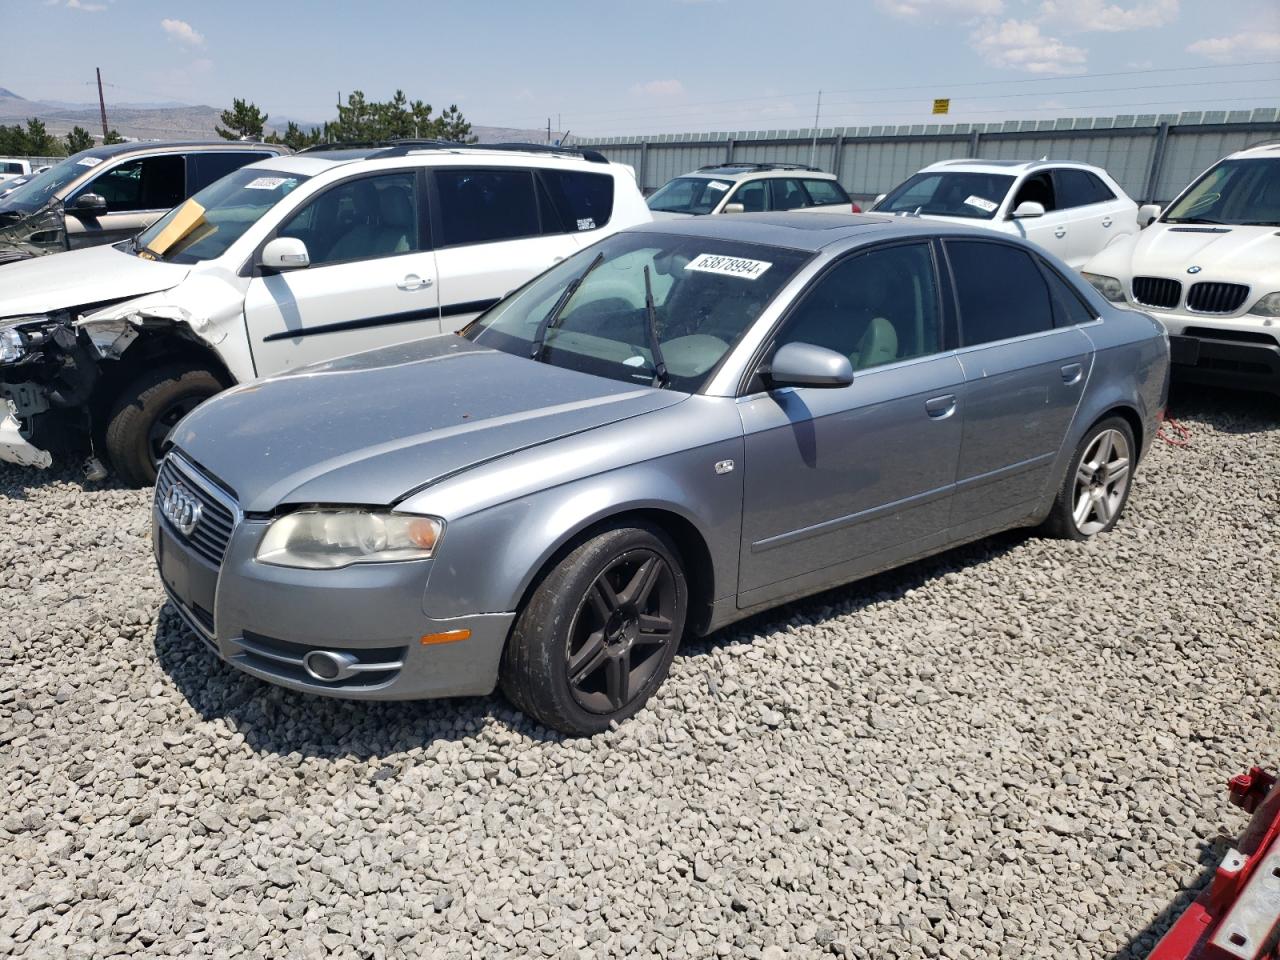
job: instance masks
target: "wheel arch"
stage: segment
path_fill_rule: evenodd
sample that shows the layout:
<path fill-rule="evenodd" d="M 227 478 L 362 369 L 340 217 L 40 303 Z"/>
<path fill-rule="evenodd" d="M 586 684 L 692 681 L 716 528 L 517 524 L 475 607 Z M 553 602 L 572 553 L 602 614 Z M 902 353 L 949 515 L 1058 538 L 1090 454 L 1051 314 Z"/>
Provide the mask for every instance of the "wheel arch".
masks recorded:
<path fill-rule="evenodd" d="M 112 409 L 122 390 L 144 372 L 163 364 L 189 363 L 209 371 L 226 387 L 233 385 L 236 381 L 217 351 L 201 342 L 171 332 L 143 333 L 118 359 L 102 365 L 102 371 L 89 402 L 95 433 L 104 430 Z"/>

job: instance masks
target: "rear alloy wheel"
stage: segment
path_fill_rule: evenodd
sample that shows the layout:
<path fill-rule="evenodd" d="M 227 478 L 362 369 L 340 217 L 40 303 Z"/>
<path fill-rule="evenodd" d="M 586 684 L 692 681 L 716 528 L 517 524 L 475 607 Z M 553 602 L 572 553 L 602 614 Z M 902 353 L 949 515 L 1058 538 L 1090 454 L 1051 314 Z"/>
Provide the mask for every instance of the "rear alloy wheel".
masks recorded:
<path fill-rule="evenodd" d="M 543 579 L 518 619 L 503 660 L 502 685 L 510 700 L 548 726 L 570 735 L 591 735 L 638 712 L 666 676 L 683 634 L 687 604 L 687 585 L 676 550 L 662 531 L 645 525 L 607 530 L 577 546 Z"/>
<path fill-rule="evenodd" d="M 1115 525 L 1127 500 L 1134 468 L 1135 445 L 1131 428 L 1122 418 L 1111 417 L 1095 425 L 1082 440 L 1072 461 L 1072 467 L 1056 500 L 1047 524 L 1052 533 L 1072 539 L 1084 540 L 1109 530 Z"/>

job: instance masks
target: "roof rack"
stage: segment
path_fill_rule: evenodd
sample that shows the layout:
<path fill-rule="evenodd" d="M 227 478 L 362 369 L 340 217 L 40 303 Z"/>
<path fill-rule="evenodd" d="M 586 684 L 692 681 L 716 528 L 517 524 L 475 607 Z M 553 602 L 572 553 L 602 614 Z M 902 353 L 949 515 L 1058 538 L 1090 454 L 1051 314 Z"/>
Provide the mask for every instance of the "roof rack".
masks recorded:
<path fill-rule="evenodd" d="M 1280 139 L 1269 139 L 1249 144 L 1242 149 L 1249 150 L 1262 147 L 1267 147 L 1280 146 Z"/>
<path fill-rule="evenodd" d="M 503 143 L 466 143 L 434 139 L 399 138 L 387 140 L 342 142 L 319 144 L 302 149 L 299 153 L 349 149 L 377 149 L 376 153 L 370 154 L 368 159 L 404 156 L 413 152 L 433 150 L 449 151 L 470 150 L 490 150 L 549 154 L 553 155 L 579 157 L 593 163 L 609 163 L 608 159 L 598 151 L 581 148 L 528 143 L 507 142 Z"/>
<path fill-rule="evenodd" d="M 732 161 L 705 165 L 698 168 L 699 171 L 719 169 L 732 169 L 736 168 L 764 170 L 796 170 L 822 172 L 819 168 L 811 165 L 785 162 L 756 162 Z"/>

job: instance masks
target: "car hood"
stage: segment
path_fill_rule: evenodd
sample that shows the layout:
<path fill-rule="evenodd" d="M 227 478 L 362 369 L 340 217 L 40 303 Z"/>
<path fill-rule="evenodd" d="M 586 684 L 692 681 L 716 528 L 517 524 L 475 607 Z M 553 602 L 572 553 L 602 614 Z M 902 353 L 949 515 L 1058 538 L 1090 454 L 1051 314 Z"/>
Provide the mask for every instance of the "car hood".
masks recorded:
<path fill-rule="evenodd" d="M 1280 232 L 1274 227 L 1155 224 L 1142 231 L 1130 241 L 1122 241 L 1097 258 L 1100 263 L 1123 264 L 1121 271 L 1129 275 L 1156 276 L 1184 278 L 1193 267 L 1198 267 L 1196 280 L 1221 280 L 1253 284 L 1268 276 L 1280 280 Z M 1085 268 L 1093 272 L 1104 272 L 1093 269 L 1092 263 Z"/>
<path fill-rule="evenodd" d="M 174 431 L 175 446 L 233 491 L 245 513 L 269 512 L 281 504 L 318 503 L 389 505 L 430 483 L 507 454 L 680 402 L 687 395 L 637 386 L 567 370 L 478 346 L 456 335 L 445 335 L 359 354 L 236 387 L 195 409 Z"/>
<path fill-rule="evenodd" d="M 147 260 L 121 251 L 112 246 L 99 246 L 0 265 L 0 318 L 41 313 L 130 298 L 171 288 L 181 282 L 191 270 L 188 266 Z"/>

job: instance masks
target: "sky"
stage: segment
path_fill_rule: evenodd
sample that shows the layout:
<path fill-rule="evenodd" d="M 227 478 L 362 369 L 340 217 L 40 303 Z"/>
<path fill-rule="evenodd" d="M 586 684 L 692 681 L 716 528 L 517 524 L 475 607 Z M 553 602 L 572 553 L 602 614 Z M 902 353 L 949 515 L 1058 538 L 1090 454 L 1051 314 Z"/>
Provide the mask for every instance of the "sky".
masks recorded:
<path fill-rule="evenodd" d="M 300 0 L 290 4 L 214 0 L 0 0 L 0 29 L 5 35 L 0 84 L 29 99 L 93 100 L 93 67 L 102 67 L 108 103 L 173 101 L 225 107 L 234 96 L 251 100 L 273 117 L 318 122 L 333 117 L 336 98 L 359 88 L 371 99 L 386 99 L 398 88 L 441 109 L 455 102 L 472 123 L 496 126 L 568 129 L 581 136 L 811 127 L 821 90 L 820 126 L 1023 119 L 1280 106 L 1280 3 L 1275 0 L 816 0 L 795 4 L 746 0 L 543 0 L 539 3 L 510 0 Z M 933 98 L 951 98 L 950 115 L 931 117 Z"/>

